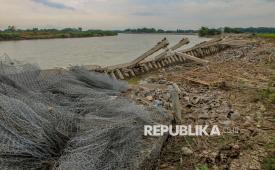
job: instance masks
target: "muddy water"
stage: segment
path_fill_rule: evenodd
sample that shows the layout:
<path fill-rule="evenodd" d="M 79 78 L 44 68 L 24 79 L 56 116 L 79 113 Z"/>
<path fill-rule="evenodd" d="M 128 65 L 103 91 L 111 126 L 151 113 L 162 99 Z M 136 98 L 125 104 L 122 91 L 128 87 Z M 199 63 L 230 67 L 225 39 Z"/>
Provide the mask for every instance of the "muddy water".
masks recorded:
<path fill-rule="evenodd" d="M 57 67 L 66 67 L 70 65 L 88 65 L 92 64 L 104 66 L 124 63 L 132 60 L 142 54 L 147 50 L 151 48 L 159 41 L 163 38 L 166 37 L 172 46 L 184 37 L 188 37 L 190 40 L 190 44 L 186 45 L 184 48 L 190 47 L 200 42 L 208 40 L 205 38 L 201 38 L 194 35 L 182 35 L 160 34 L 119 34 L 118 36 L 106 37 L 79 38 L 67 39 L 30 40 L 0 42 L 0 56 L 5 53 L 9 55 L 13 59 L 27 62 L 37 64 L 43 69 Z"/>

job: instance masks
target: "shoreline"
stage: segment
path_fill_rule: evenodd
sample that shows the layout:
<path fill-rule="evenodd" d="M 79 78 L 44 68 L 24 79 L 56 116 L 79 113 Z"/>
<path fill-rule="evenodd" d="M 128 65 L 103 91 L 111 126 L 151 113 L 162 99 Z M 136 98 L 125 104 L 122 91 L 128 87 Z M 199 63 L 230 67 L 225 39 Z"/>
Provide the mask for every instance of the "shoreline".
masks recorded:
<path fill-rule="evenodd" d="M 46 37 L 40 38 L 42 37 L 36 38 L 27 38 L 13 39 L 1 40 L 0 38 L 0 42 L 15 41 L 31 40 L 42 40 L 57 39 L 67 39 L 82 38 L 87 38 L 98 37 L 117 36 L 118 34 L 114 35 L 110 35 L 94 36 L 88 36 L 82 37 L 84 36 L 74 37 Z"/>

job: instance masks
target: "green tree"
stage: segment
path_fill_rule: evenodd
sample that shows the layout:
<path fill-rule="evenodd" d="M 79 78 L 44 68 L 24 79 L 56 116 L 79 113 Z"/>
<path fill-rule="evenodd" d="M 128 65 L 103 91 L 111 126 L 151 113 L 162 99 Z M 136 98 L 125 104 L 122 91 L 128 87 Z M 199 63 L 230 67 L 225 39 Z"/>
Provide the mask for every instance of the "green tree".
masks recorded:
<path fill-rule="evenodd" d="M 204 36 L 208 35 L 209 33 L 209 29 L 206 27 L 201 27 L 199 31 L 199 36 L 203 37 Z"/>
<path fill-rule="evenodd" d="M 11 32 L 15 32 L 16 31 L 16 27 L 14 26 L 8 26 L 7 31 Z"/>

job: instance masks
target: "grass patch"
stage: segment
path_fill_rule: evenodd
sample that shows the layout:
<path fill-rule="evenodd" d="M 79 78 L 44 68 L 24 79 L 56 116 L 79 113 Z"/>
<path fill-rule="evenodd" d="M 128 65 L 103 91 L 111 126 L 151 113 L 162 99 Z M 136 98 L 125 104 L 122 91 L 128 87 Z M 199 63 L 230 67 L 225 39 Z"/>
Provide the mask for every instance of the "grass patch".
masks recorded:
<path fill-rule="evenodd" d="M 275 38 L 275 33 L 271 33 L 267 34 L 257 34 L 257 37 L 266 38 Z"/>
<path fill-rule="evenodd" d="M 196 166 L 195 170 L 209 170 L 208 165 L 204 164 L 200 164 Z"/>
<path fill-rule="evenodd" d="M 261 90 L 260 93 L 261 97 L 266 100 L 270 103 L 275 104 L 275 91 L 270 89 L 271 88 L 266 88 L 268 89 Z"/>
<path fill-rule="evenodd" d="M 141 77 L 137 76 L 135 77 L 134 77 L 130 79 L 127 80 L 128 83 L 134 85 L 138 85 L 140 80 L 141 80 Z"/>
<path fill-rule="evenodd" d="M 215 141 L 219 147 L 225 146 L 230 144 L 234 142 L 238 139 L 238 136 L 235 136 L 231 134 L 225 134 L 216 138 L 213 138 L 213 142 L 212 140 L 213 144 Z"/>
<path fill-rule="evenodd" d="M 265 145 L 266 149 L 275 149 L 275 137 L 273 138 L 272 138 L 271 142 Z"/>
<path fill-rule="evenodd" d="M 265 158 L 262 165 L 264 170 L 274 170 L 275 168 L 275 155 L 272 155 L 272 156 Z"/>
<path fill-rule="evenodd" d="M 272 89 L 272 87 L 275 82 L 275 77 L 272 77 L 269 83 L 268 82 L 268 86 L 267 88 L 260 91 L 260 95 L 262 98 L 263 99 L 269 103 L 275 104 L 275 91 L 273 87 Z"/>

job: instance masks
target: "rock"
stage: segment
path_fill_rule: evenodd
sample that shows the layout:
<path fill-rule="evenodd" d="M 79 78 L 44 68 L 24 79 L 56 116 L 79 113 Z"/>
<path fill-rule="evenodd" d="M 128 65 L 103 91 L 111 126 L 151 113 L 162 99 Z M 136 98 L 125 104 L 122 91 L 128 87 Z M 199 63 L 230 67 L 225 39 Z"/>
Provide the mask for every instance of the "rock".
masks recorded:
<path fill-rule="evenodd" d="M 266 110 L 265 106 L 262 104 L 260 104 L 260 110 L 261 112 L 265 112 Z"/>
<path fill-rule="evenodd" d="M 159 100 L 154 100 L 154 104 L 152 105 L 157 106 L 161 106 L 163 102 Z"/>
<path fill-rule="evenodd" d="M 154 83 L 158 81 L 159 78 L 155 76 L 153 77 L 154 76 L 148 78 L 148 82 Z"/>
<path fill-rule="evenodd" d="M 259 121 L 263 119 L 263 114 L 261 112 L 257 112 L 255 116 L 256 120 Z"/>
<path fill-rule="evenodd" d="M 153 97 L 152 96 L 148 96 L 145 98 L 149 101 L 153 101 Z"/>
<path fill-rule="evenodd" d="M 236 111 L 232 113 L 230 117 L 231 120 L 238 120 L 240 117 L 240 113 Z"/>
<path fill-rule="evenodd" d="M 240 146 L 236 144 L 235 145 L 234 144 L 232 148 L 236 150 L 239 150 L 240 148 Z"/>
<path fill-rule="evenodd" d="M 208 119 L 209 117 L 208 113 L 203 113 L 205 114 L 199 114 L 198 117 L 200 119 Z"/>
<path fill-rule="evenodd" d="M 192 104 L 196 104 L 200 102 L 199 101 L 201 100 L 201 97 L 193 97 L 192 100 Z"/>
<path fill-rule="evenodd" d="M 149 88 L 141 86 L 139 87 L 139 91 L 149 91 Z"/>
<path fill-rule="evenodd" d="M 172 85 L 174 83 L 170 81 L 167 81 L 166 84 L 168 85 Z"/>
<path fill-rule="evenodd" d="M 177 92 L 180 93 L 181 93 L 181 91 L 179 87 L 176 83 L 173 83 L 172 85 Z"/>
<path fill-rule="evenodd" d="M 165 101 L 169 102 L 168 101 L 170 100 L 171 96 L 171 94 L 170 93 L 166 93 L 163 97 Z"/>
<path fill-rule="evenodd" d="M 254 121 L 253 120 L 251 116 L 245 116 L 246 121 L 250 122 Z"/>
<path fill-rule="evenodd" d="M 203 149 L 202 153 L 205 157 L 206 156 L 210 153 L 208 151 L 204 150 Z"/>
<path fill-rule="evenodd" d="M 190 103 L 190 98 L 187 96 L 186 95 L 183 99 L 188 103 Z"/>
<path fill-rule="evenodd" d="M 148 81 L 146 80 L 140 80 L 139 83 L 141 85 L 148 84 Z"/>
<path fill-rule="evenodd" d="M 159 79 L 159 84 L 166 84 L 167 82 L 167 80 L 161 79 L 160 81 Z"/>
<path fill-rule="evenodd" d="M 231 125 L 232 123 L 232 121 L 230 120 L 225 120 L 227 121 L 223 121 L 219 123 L 227 127 Z"/>
<path fill-rule="evenodd" d="M 168 164 L 164 164 L 166 163 L 162 164 L 161 163 L 160 168 L 167 168 L 168 166 Z"/>
<path fill-rule="evenodd" d="M 48 111 L 52 113 L 54 109 L 52 108 L 54 107 L 48 107 Z"/>
<path fill-rule="evenodd" d="M 226 113 L 226 114 L 230 112 L 230 107 L 226 105 L 222 104 L 218 109 L 215 110 L 219 113 Z"/>
<path fill-rule="evenodd" d="M 249 127 L 253 125 L 252 124 L 251 122 L 246 120 L 242 125 L 245 127 Z"/>
<path fill-rule="evenodd" d="M 193 154 L 193 151 L 187 147 L 182 147 L 181 150 L 183 155 L 188 156 L 189 156 Z"/>

